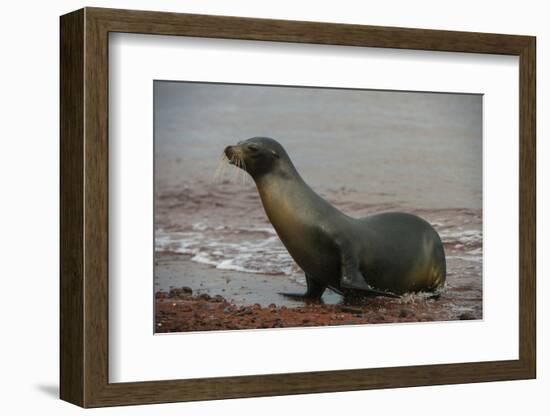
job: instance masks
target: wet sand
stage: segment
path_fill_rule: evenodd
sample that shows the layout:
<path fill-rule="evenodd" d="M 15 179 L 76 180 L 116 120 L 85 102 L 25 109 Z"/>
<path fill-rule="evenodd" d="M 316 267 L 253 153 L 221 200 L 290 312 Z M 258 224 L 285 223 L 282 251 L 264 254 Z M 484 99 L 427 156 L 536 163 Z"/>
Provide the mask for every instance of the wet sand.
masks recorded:
<path fill-rule="evenodd" d="M 243 306 L 257 304 L 267 306 L 274 303 L 280 306 L 292 307 L 302 305 L 300 301 L 292 300 L 278 294 L 280 292 L 303 292 L 305 287 L 283 276 L 277 276 L 255 273 L 245 273 L 228 270 L 218 270 L 210 266 L 190 261 L 191 256 L 166 252 L 157 252 L 155 259 L 155 271 L 156 275 L 155 284 L 155 292 L 168 292 L 173 288 L 190 287 L 195 295 L 207 294 L 212 297 L 221 296 L 236 305 Z M 327 303 L 338 303 L 342 300 L 341 296 L 328 290 L 323 299 Z"/>

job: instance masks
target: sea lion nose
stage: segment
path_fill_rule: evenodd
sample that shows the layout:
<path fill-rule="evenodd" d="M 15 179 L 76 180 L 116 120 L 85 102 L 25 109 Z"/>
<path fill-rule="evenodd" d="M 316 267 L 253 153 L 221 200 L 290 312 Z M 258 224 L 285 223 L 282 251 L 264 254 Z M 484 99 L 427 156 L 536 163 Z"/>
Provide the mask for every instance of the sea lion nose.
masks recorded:
<path fill-rule="evenodd" d="M 233 154 L 234 150 L 234 146 L 227 146 L 224 151 L 225 155 L 229 158 L 231 158 Z"/>

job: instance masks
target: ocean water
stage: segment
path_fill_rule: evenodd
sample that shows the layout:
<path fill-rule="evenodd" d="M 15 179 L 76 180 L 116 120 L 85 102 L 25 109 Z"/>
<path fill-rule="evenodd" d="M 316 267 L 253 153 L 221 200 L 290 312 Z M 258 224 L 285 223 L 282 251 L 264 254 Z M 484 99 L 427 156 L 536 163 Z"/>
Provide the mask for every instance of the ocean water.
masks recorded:
<path fill-rule="evenodd" d="M 226 146 L 254 136 L 273 137 L 283 144 L 301 175 L 311 187 L 348 215 L 359 217 L 382 211 L 398 210 L 415 213 L 428 220 L 442 236 L 447 257 L 449 291 L 455 287 L 480 300 L 482 287 L 482 101 L 481 95 L 346 90 L 170 82 L 158 81 L 154 85 L 155 102 L 155 250 L 187 254 L 186 260 L 210 265 L 213 269 L 265 274 L 304 282 L 303 273 L 289 256 L 266 217 L 253 181 L 245 178 L 233 166 L 228 166 L 220 181 L 214 178 L 219 157 Z"/>

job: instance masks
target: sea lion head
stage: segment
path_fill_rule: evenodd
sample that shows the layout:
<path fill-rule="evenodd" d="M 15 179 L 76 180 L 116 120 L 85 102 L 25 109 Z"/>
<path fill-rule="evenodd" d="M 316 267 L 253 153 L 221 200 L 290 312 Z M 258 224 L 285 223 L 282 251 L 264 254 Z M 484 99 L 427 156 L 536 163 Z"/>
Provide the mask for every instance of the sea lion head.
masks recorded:
<path fill-rule="evenodd" d="M 291 163 L 286 152 L 280 143 L 273 139 L 265 137 L 254 137 L 247 140 L 238 142 L 236 145 L 226 147 L 224 151 L 230 163 L 244 170 L 251 175 L 255 179 L 267 173 L 271 172 L 284 171 Z"/>

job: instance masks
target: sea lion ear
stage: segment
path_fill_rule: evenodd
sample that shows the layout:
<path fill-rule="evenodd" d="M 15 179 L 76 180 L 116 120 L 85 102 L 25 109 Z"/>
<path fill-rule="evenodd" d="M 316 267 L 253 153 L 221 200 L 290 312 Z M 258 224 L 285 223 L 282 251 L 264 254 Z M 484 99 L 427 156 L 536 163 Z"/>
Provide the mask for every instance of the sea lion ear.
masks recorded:
<path fill-rule="evenodd" d="M 272 155 L 276 158 L 279 158 L 280 157 L 277 151 L 273 150 L 271 150 Z"/>

